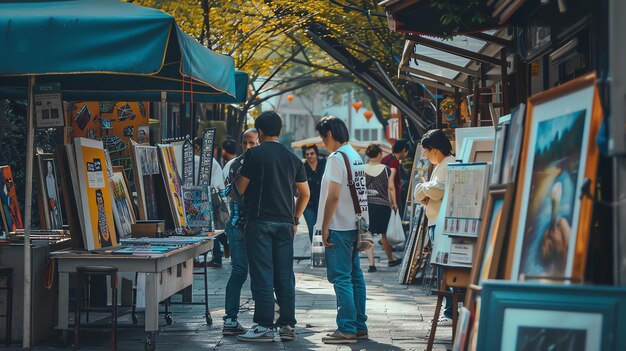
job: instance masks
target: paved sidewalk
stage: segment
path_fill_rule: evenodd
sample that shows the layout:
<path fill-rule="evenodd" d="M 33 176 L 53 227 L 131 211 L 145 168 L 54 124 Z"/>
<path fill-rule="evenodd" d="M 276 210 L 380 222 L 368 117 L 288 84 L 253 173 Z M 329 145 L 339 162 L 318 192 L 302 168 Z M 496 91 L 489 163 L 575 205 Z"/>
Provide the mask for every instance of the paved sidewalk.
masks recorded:
<path fill-rule="evenodd" d="M 294 260 L 296 279 L 296 314 L 298 322 L 296 340 L 282 343 L 278 337 L 273 344 L 255 344 L 238 342 L 234 336 L 225 337 L 221 335 L 225 288 L 230 272 L 229 260 L 225 260 L 222 268 L 209 268 L 209 303 L 214 324 L 208 327 L 203 317 L 204 306 L 173 306 L 173 325 L 166 325 L 164 319 L 160 318 L 161 327 L 156 339 L 157 349 L 164 350 L 361 350 L 424 350 L 436 300 L 433 296 L 426 295 L 419 284 L 407 286 L 398 284 L 398 267 L 389 268 L 381 247 L 377 244 L 375 249 L 378 271 L 374 273 L 367 273 L 368 264 L 365 255 L 360 256 L 367 286 L 367 309 L 370 340 L 347 346 L 335 346 L 322 344 L 321 337 L 335 330 L 336 302 L 332 285 L 326 279 L 325 268 L 311 268 L 309 259 Z M 121 328 L 118 334 L 118 350 L 143 350 L 145 335 L 142 329 Z M 85 332 L 81 341 L 81 349 L 91 350 L 100 349 L 110 349 L 110 333 Z M 254 307 L 248 283 L 243 287 L 239 321 L 246 327 L 251 326 Z M 296 235 L 295 257 L 309 257 L 310 248 L 307 235 L 302 232 Z M 451 327 L 441 327 L 438 331 L 434 350 L 443 350 L 450 346 Z M 194 301 L 201 301 L 203 297 L 201 276 L 195 276 Z M 32 348 L 38 350 L 58 349 L 50 343 Z M 130 324 L 130 316 L 120 317 L 120 324 Z M 143 324 L 143 315 L 139 313 L 139 323 Z"/>

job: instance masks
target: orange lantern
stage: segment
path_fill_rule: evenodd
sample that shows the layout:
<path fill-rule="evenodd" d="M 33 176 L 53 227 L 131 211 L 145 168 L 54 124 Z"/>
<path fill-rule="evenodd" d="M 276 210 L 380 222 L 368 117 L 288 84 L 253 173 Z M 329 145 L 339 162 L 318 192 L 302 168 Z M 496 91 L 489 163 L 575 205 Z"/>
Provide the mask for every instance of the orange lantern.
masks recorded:
<path fill-rule="evenodd" d="M 363 114 L 367 121 L 368 123 L 373 116 L 375 114 L 371 111 L 365 111 Z"/>
<path fill-rule="evenodd" d="M 359 109 L 363 106 L 363 104 L 360 100 L 359 102 L 353 102 L 352 105 L 356 112 L 358 113 Z"/>
<path fill-rule="evenodd" d="M 288 101 L 291 102 L 294 100 L 294 96 L 292 95 L 288 95 L 287 98 Z"/>

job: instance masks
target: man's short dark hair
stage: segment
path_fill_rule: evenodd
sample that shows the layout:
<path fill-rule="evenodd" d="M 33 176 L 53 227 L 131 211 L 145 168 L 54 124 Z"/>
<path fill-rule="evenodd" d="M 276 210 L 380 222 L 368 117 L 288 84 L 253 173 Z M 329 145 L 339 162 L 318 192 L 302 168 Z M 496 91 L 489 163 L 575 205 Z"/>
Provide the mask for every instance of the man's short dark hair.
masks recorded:
<path fill-rule="evenodd" d="M 312 149 L 318 157 L 319 155 L 319 151 L 317 145 L 313 144 L 311 145 L 306 145 L 302 146 L 302 153 L 303 157 L 306 157 L 306 151 L 310 149 Z"/>
<path fill-rule="evenodd" d="M 398 153 L 403 151 L 406 150 L 407 152 L 410 151 L 410 147 L 408 142 L 406 140 L 402 139 L 399 139 L 395 141 L 395 142 L 392 149 L 392 153 Z"/>
<path fill-rule="evenodd" d="M 222 144 L 222 149 L 227 152 L 225 153 L 232 154 L 236 154 L 236 144 L 235 140 L 231 139 L 226 139 Z"/>
<path fill-rule="evenodd" d="M 331 132 L 335 140 L 341 143 L 349 142 L 349 133 L 347 128 L 345 124 L 342 120 L 335 116 L 331 115 L 328 115 L 321 118 L 317 124 L 315 129 L 321 136 L 326 137 L 328 136 L 328 132 Z"/>
<path fill-rule="evenodd" d="M 282 121 L 279 115 L 273 111 L 266 111 L 256 118 L 255 123 L 255 128 L 260 131 L 267 136 L 274 137 L 279 136 L 282 128 Z"/>
<path fill-rule="evenodd" d="M 452 154 L 451 152 L 452 148 L 451 143 L 448 137 L 441 130 L 437 129 L 432 129 L 427 132 L 422 136 L 421 143 L 422 147 L 429 150 L 436 149 L 440 151 L 443 155 L 448 156 Z"/>

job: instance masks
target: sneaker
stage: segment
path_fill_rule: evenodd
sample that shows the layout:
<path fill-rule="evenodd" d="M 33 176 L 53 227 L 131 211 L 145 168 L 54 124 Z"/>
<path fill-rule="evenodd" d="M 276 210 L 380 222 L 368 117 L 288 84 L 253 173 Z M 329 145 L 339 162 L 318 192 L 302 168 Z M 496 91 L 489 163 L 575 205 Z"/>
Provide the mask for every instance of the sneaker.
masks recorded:
<path fill-rule="evenodd" d="M 376 272 L 377 270 L 376 266 L 369 266 L 368 271 L 369 272 Z"/>
<path fill-rule="evenodd" d="M 237 340 L 241 341 L 250 342 L 260 342 L 269 343 L 274 341 L 275 332 L 273 328 L 268 328 L 257 325 L 255 325 L 246 332 L 245 334 L 237 336 Z"/>
<path fill-rule="evenodd" d="M 452 326 L 453 324 L 453 319 L 445 316 L 441 316 L 437 321 L 437 326 Z"/>
<path fill-rule="evenodd" d="M 350 333 L 344 333 L 338 330 L 337 329 L 334 333 L 328 334 L 322 338 L 322 342 L 326 344 L 352 344 L 357 342 L 356 334 Z"/>
<path fill-rule="evenodd" d="M 388 267 L 394 267 L 400 265 L 402 263 L 402 259 L 396 259 L 392 261 L 389 261 L 388 263 Z"/>
<path fill-rule="evenodd" d="M 358 330 L 356 335 L 356 339 L 361 340 L 365 340 L 369 339 L 369 337 L 368 330 Z"/>
<path fill-rule="evenodd" d="M 285 325 L 280 327 L 279 331 L 279 335 L 282 341 L 290 341 L 295 339 L 296 335 L 295 328 L 291 326 L 287 325 Z"/>
<path fill-rule="evenodd" d="M 241 325 L 237 320 L 232 320 L 234 319 L 227 318 L 224 322 L 224 324 L 222 332 L 223 335 L 239 335 L 244 333 L 248 330 L 242 326 Z"/>
<path fill-rule="evenodd" d="M 210 268 L 222 268 L 222 264 L 221 263 L 213 262 L 215 261 L 210 261 L 208 262 L 207 262 L 206 266 Z"/>

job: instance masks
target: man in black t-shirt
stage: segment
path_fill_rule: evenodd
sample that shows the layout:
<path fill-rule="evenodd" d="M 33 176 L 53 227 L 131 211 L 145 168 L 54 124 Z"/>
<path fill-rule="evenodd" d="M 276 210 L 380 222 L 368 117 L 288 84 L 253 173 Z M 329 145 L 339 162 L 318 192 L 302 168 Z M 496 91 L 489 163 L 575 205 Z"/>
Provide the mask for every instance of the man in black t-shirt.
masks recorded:
<path fill-rule="evenodd" d="M 244 206 L 246 222 L 244 234 L 248 257 L 252 296 L 255 302 L 255 310 L 253 320 L 256 325 L 244 334 L 238 336 L 238 340 L 253 342 L 272 342 L 274 338 L 274 292 L 280 309 L 280 315 L 275 326 L 280 328 L 279 333 L 282 340 L 293 340 L 295 336 L 295 282 L 293 268 L 293 240 L 299 220 L 307 204 L 310 194 L 303 162 L 278 141 L 282 126 L 281 118 L 274 112 L 264 112 L 254 122 L 262 144 L 246 151 L 237 186 L 240 194 L 244 195 Z M 294 202 L 297 190 L 298 196 Z"/>
<path fill-rule="evenodd" d="M 303 156 L 307 159 L 304 163 L 311 195 L 304 212 L 304 216 L 308 228 L 310 240 L 312 241 L 313 233 L 313 228 L 317 219 L 318 213 L 318 206 L 319 202 L 321 181 L 323 176 L 327 160 L 319 158 L 319 152 L 317 146 L 314 144 L 302 146 Z"/>

